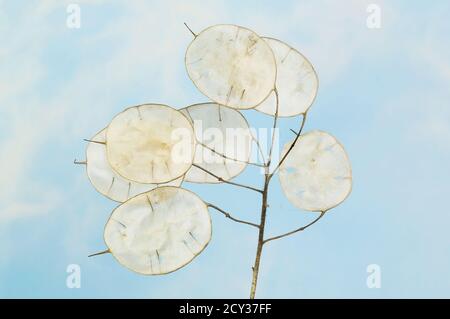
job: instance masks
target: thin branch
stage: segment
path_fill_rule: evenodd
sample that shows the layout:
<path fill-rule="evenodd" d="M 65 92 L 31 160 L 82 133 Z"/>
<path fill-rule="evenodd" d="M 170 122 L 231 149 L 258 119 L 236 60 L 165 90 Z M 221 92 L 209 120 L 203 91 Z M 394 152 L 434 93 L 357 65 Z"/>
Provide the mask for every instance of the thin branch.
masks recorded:
<path fill-rule="evenodd" d="M 268 243 L 267 242 L 282 238 L 296 233 L 304 230 L 311 226 L 317 222 L 325 215 L 326 211 L 323 211 L 318 217 L 308 224 L 307 225 L 294 230 L 281 235 L 269 238 L 264 240 L 263 243 L 264 244 Z"/>
<path fill-rule="evenodd" d="M 259 141 L 256 137 L 251 134 L 252 138 L 252 139 L 255 143 L 261 156 L 262 161 L 265 163 L 266 163 L 266 161 L 263 150 L 262 151 L 262 147 Z"/>
<path fill-rule="evenodd" d="M 216 210 L 224 215 L 225 217 L 230 219 L 236 222 L 249 225 L 254 227 L 259 228 L 259 224 L 258 226 L 257 224 L 242 220 L 232 217 L 229 213 L 214 205 L 209 203 L 206 204 L 206 205 Z"/>
<path fill-rule="evenodd" d="M 86 165 L 87 163 L 86 159 L 85 161 L 79 161 L 76 159 L 74 159 L 73 163 L 75 164 L 82 165 Z"/>
<path fill-rule="evenodd" d="M 84 139 L 84 141 L 94 143 L 106 145 L 106 142 L 92 140 L 86 139 Z"/>
<path fill-rule="evenodd" d="M 264 165 L 263 164 L 255 163 L 247 161 L 231 158 L 223 154 L 218 152 L 212 148 L 203 143 L 199 142 L 197 143 L 199 144 L 205 148 L 218 155 L 225 159 L 237 162 L 243 163 L 260 167 L 264 167 Z"/>
<path fill-rule="evenodd" d="M 196 35 L 192 30 L 187 24 L 187 23 L 184 22 L 184 24 L 189 31 L 191 32 L 194 37 L 197 37 L 197 33 Z"/>
<path fill-rule="evenodd" d="M 268 157 L 268 162 L 267 160 L 266 166 L 269 167 L 271 162 L 273 149 L 275 137 L 275 134 L 277 125 L 279 109 L 279 95 L 277 90 L 275 86 L 274 90 L 276 101 L 276 108 L 275 112 L 273 125 L 272 136 L 271 144 Z"/>
<path fill-rule="evenodd" d="M 110 251 L 108 248 L 107 250 L 92 254 L 87 257 L 92 257 L 104 254 L 110 253 Z"/>
<path fill-rule="evenodd" d="M 262 190 L 249 186 L 233 182 L 225 180 L 221 177 L 215 174 L 196 164 L 193 164 L 191 165 L 199 169 L 216 178 L 218 181 L 226 183 L 232 185 L 248 189 L 255 191 L 262 194 L 263 192 Z"/>
<path fill-rule="evenodd" d="M 252 280 L 250 294 L 250 299 L 254 299 L 255 297 L 260 265 L 261 260 L 261 256 L 263 248 L 264 233 L 266 222 L 266 217 L 268 205 L 267 203 L 268 197 L 269 184 L 270 182 L 268 172 L 268 168 L 267 166 L 264 181 L 264 188 L 262 196 L 261 208 L 261 212 L 258 236 L 258 240 L 255 258 L 254 264 L 252 268 Z"/>
<path fill-rule="evenodd" d="M 262 193 L 261 213 L 261 217 L 259 226 L 258 241 L 255 258 L 254 264 L 252 268 L 252 280 L 250 294 L 250 299 L 254 299 L 256 294 L 256 290 L 258 278 L 262 252 L 264 243 L 264 235 L 266 220 L 268 204 L 268 194 L 270 179 L 270 167 L 275 138 L 275 134 L 277 125 L 278 118 L 279 102 L 278 90 L 274 86 L 274 91 L 276 99 L 276 107 L 273 126 L 272 137 L 268 158 L 265 162 L 265 166 L 264 185 Z"/>
<path fill-rule="evenodd" d="M 275 168 L 270 175 L 270 179 L 274 175 L 281 165 L 285 160 L 294 147 L 300 136 L 304 127 L 306 121 L 307 115 L 307 113 L 304 113 L 302 117 L 302 120 L 301 125 L 299 131 L 296 136 L 293 142 L 290 146 L 286 153 L 283 156 Z"/>

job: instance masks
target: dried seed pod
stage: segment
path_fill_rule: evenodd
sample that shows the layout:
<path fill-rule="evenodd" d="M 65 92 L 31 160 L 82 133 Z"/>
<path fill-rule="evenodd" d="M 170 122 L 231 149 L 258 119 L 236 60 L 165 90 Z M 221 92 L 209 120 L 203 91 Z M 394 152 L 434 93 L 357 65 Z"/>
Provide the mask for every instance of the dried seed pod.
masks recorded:
<path fill-rule="evenodd" d="M 342 145 L 332 136 L 326 132 L 318 131 L 313 131 L 300 136 L 296 143 L 280 167 L 279 176 L 283 192 L 291 203 L 301 209 L 312 211 L 326 211 L 336 206 L 345 200 L 351 191 L 352 183 L 352 175 L 350 163 L 347 155 Z M 293 142 L 285 144 L 281 157 L 282 159 Z"/>
<path fill-rule="evenodd" d="M 263 38 L 271 48 L 274 53 L 277 67 L 276 86 L 278 93 L 278 116 L 283 117 L 295 116 L 306 112 L 315 100 L 318 88 L 318 77 L 311 63 L 299 52 L 285 43 L 279 40 L 271 38 Z M 266 114 L 274 116 L 276 112 L 276 99 L 275 92 L 272 92 L 267 99 L 257 106 L 255 109 Z"/>
<path fill-rule="evenodd" d="M 115 172 L 110 165 L 107 159 L 106 152 L 106 128 L 95 135 L 88 144 L 86 150 L 86 167 L 89 180 L 96 190 L 105 196 L 115 201 L 123 202 L 138 194 L 146 192 L 160 186 L 180 186 L 183 180 L 183 176 L 165 184 L 144 184 L 131 181 L 124 178 Z"/>
<path fill-rule="evenodd" d="M 104 238 L 109 251 L 121 264 L 129 269 L 141 274 L 150 275 L 166 274 L 174 271 L 186 265 L 202 252 L 209 242 L 211 237 L 211 221 L 207 206 L 197 195 L 185 189 L 169 186 L 164 186 L 136 196 L 117 207 L 113 212 L 105 227 Z"/>
<path fill-rule="evenodd" d="M 276 75 L 276 65 L 274 56 L 268 44 L 255 33 L 247 28 L 234 25 L 215 25 L 204 30 L 196 36 L 187 49 L 185 60 L 186 68 L 189 76 L 198 89 L 213 101 L 237 109 L 246 109 L 253 108 L 267 98 L 270 93 L 274 88 Z"/>
<path fill-rule="evenodd" d="M 194 159 L 194 163 L 225 180 L 229 180 L 240 174 L 245 168 L 250 158 L 251 152 L 252 137 L 248 123 L 243 115 L 237 110 L 221 105 L 214 103 L 204 103 L 192 105 L 181 110 L 192 122 L 197 141 L 197 145 Z M 218 179 L 210 174 L 194 166 L 192 166 L 185 175 L 185 181 L 200 183 L 221 183 Z"/>
<path fill-rule="evenodd" d="M 115 171 L 123 177 L 129 180 L 141 183 L 167 183 L 183 176 L 192 165 L 195 148 L 195 138 L 192 125 L 188 119 L 177 110 L 165 105 L 155 104 L 147 104 L 128 108 L 116 116 L 109 125 L 106 132 L 106 146 L 108 162 Z"/>

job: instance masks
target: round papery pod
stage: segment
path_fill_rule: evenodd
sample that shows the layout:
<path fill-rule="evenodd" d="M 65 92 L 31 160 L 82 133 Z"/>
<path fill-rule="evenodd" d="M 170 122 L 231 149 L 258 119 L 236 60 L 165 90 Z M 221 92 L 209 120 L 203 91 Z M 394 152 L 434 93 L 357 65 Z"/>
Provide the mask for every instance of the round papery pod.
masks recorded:
<path fill-rule="evenodd" d="M 197 141 L 194 163 L 224 180 L 229 180 L 240 174 L 246 167 L 251 154 L 252 135 L 247 121 L 243 115 L 237 110 L 221 105 L 214 103 L 201 103 L 192 105 L 180 110 L 184 114 L 191 120 L 193 126 Z M 189 182 L 200 183 L 221 183 L 217 178 L 197 167 L 192 166 L 186 174 L 184 180 Z"/>
<path fill-rule="evenodd" d="M 196 36 L 187 49 L 185 58 L 185 62 L 188 75 L 199 90 L 216 103 L 238 109 L 246 109 L 253 108 L 267 98 L 270 93 L 274 88 L 276 76 L 276 63 L 272 51 L 265 41 L 254 32 L 246 28 L 234 25 L 215 25 L 204 30 Z"/>
<path fill-rule="evenodd" d="M 209 242 L 212 234 L 210 216 L 206 204 L 196 195 L 188 190 L 176 187 L 164 186 L 136 196 L 116 208 L 113 212 L 105 227 L 104 238 L 109 251 L 122 265 L 131 270 L 144 275 L 156 275 L 170 273 L 186 265 L 202 252 Z"/>
<path fill-rule="evenodd" d="M 105 196 L 115 201 L 123 202 L 138 194 L 146 192 L 160 186 L 180 186 L 183 180 L 183 176 L 165 184 L 144 184 L 131 181 L 124 178 L 115 172 L 110 165 L 107 159 L 105 141 L 106 143 L 106 128 L 95 135 L 89 142 L 86 149 L 86 167 L 89 180 L 96 190 Z"/>
<path fill-rule="evenodd" d="M 313 131 L 300 136 L 294 146 L 280 166 L 279 173 L 279 177 L 283 192 L 289 201 L 295 206 L 301 209 L 309 211 L 326 211 L 338 205 L 345 200 L 351 191 L 352 185 L 352 175 L 350 163 L 347 155 L 342 145 L 331 135 L 322 131 Z M 280 158 L 282 159 L 291 146 L 293 142 L 285 144 Z"/>
<path fill-rule="evenodd" d="M 114 117 L 106 130 L 106 141 L 107 159 L 114 171 L 126 179 L 141 183 L 150 183 L 157 184 L 170 182 L 183 176 L 192 165 L 195 149 L 195 138 L 193 128 L 190 122 L 182 113 L 168 106 L 159 104 L 146 104 L 128 108 Z"/>
<path fill-rule="evenodd" d="M 278 116 L 283 117 L 295 116 L 306 112 L 314 101 L 318 90 L 318 77 L 311 63 L 299 52 L 285 43 L 279 40 L 271 38 L 263 38 L 271 48 L 274 53 L 277 67 L 276 86 L 278 94 Z M 256 107 L 255 109 L 266 114 L 274 116 L 276 113 L 276 107 L 277 101 L 275 92 L 272 92 L 269 97 Z"/>

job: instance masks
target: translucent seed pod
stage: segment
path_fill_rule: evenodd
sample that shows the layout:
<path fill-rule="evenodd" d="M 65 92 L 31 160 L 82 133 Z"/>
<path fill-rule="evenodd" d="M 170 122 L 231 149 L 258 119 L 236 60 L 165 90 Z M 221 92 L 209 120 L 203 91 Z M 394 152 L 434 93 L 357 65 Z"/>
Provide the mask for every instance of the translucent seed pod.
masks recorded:
<path fill-rule="evenodd" d="M 240 174 L 246 167 L 251 154 L 252 135 L 247 121 L 243 115 L 237 110 L 221 105 L 214 103 L 204 103 L 192 105 L 181 110 L 182 113 L 189 117 L 193 124 L 197 142 L 194 164 L 200 166 L 206 170 L 220 177 L 224 180 L 229 180 Z M 193 165 L 185 175 L 185 181 L 199 183 L 220 183 L 219 179 Z"/>
<path fill-rule="evenodd" d="M 114 171 L 107 160 L 106 151 L 106 129 L 103 129 L 92 138 L 89 142 L 86 149 L 86 167 L 89 180 L 96 190 L 105 196 L 115 201 L 123 202 L 137 195 L 151 190 L 160 186 L 180 186 L 183 180 L 183 176 L 165 184 L 145 184 L 139 183 L 125 179 Z"/>
<path fill-rule="evenodd" d="M 276 76 L 276 65 L 274 55 L 268 44 L 254 32 L 246 28 L 234 25 L 215 25 L 204 30 L 193 39 L 186 52 L 185 62 L 188 75 L 199 90 L 216 103 L 238 109 L 248 109 L 253 108 L 267 98 L 270 93 L 274 88 Z"/>
<path fill-rule="evenodd" d="M 104 238 L 109 251 L 122 265 L 131 270 L 144 275 L 157 275 L 170 273 L 186 265 L 202 252 L 209 242 L 211 237 L 211 221 L 207 206 L 198 196 L 188 190 L 176 187 L 164 186 L 136 196 L 116 208 L 113 212 L 105 227 Z"/>
<path fill-rule="evenodd" d="M 277 69 L 276 86 L 278 93 L 278 117 L 284 117 L 295 116 L 305 113 L 313 103 L 317 94 L 319 81 L 316 73 L 310 62 L 299 52 L 285 43 L 279 40 L 271 38 L 263 38 L 273 50 L 276 60 Z M 276 112 L 276 106 L 277 100 L 274 92 L 272 92 L 269 97 L 256 107 L 255 109 L 266 114 L 274 116 Z"/>
<path fill-rule="evenodd" d="M 107 159 L 114 171 L 129 180 L 141 183 L 152 183 L 157 184 L 170 182 L 183 176 L 192 165 L 195 149 L 195 138 L 193 128 L 189 120 L 182 113 L 166 105 L 154 104 L 146 104 L 129 108 L 118 114 L 111 122 L 107 128 L 106 135 L 106 141 Z"/>
<path fill-rule="evenodd" d="M 298 208 L 310 211 L 326 211 L 338 205 L 345 200 L 351 191 L 352 185 L 352 175 L 350 163 L 347 155 L 343 147 L 334 137 L 327 133 L 322 131 L 313 131 L 300 136 L 300 137 L 280 167 L 279 173 L 279 177 L 283 192 L 289 201 Z M 287 143 L 284 147 L 281 159 L 293 143 Z"/>

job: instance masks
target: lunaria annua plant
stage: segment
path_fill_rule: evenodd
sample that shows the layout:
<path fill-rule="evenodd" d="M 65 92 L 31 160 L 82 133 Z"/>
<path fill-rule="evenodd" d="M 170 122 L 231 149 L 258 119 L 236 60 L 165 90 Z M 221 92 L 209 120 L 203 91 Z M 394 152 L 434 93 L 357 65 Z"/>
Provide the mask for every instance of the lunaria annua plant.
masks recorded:
<path fill-rule="evenodd" d="M 125 267 L 140 274 L 151 275 L 167 274 L 185 266 L 204 250 L 211 238 L 212 230 L 209 208 L 221 213 L 233 221 L 258 229 L 257 245 L 252 277 L 250 299 L 255 297 L 262 250 L 265 244 L 304 230 L 318 221 L 332 208 L 344 201 L 351 191 L 352 179 L 350 163 L 343 146 L 331 135 L 322 131 L 302 133 L 309 109 L 318 93 L 318 78 L 310 62 L 298 51 L 280 40 L 259 36 L 249 29 L 234 25 L 215 25 L 196 34 L 189 28 L 194 37 L 186 51 L 185 64 L 188 75 L 195 85 L 211 102 L 192 105 L 179 110 L 166 105 L 152 103 L 127 108 L 113 118 L 109 125 L 87 140 L 86 161 L 74 163 L 86 165 L 89 180 L 100 193 L 121 204 L 114 210 L 106 224 L 104 235 L 107 250 L 93 255 L 110 253 Z M 185 182 L 200 183 L 225 183 L 259 193 L 262 201 L 259 224 L 235 218 L 226 211 L 213 204 L 205 202 L 195 194 L 181 187 Z M 284 194 L 291 203 L 300 209 L 318 213 L 317 217 L 308 224 L 283 234 L 267 238 L 265 232 L 269 185 L 277 171 Z M 252 132 L 246 119 L 239 110 L 253 109 L 273 117 L 273 129 L 266 155 Z M 278 118 L 300 116 L 300 126 L 293 140 L 285 145 L 276 161 L 273 156 Z M 261 188 L 232 182 L 248 165 L 259 166 L 265 179 Z M 256 162 L 250 162 L 251 146 L 257 146 L 261 159 Z"/>

